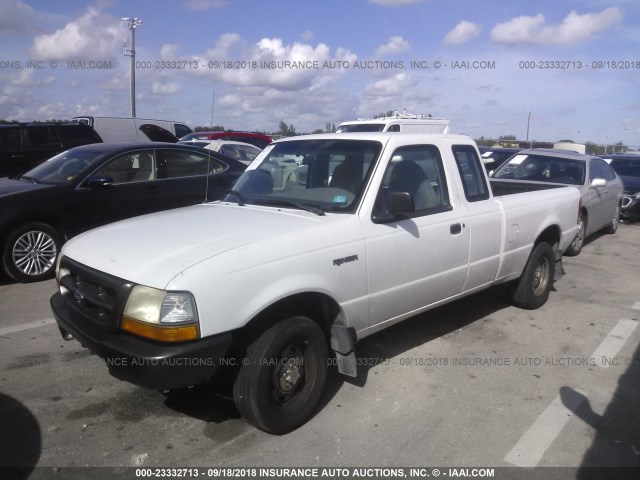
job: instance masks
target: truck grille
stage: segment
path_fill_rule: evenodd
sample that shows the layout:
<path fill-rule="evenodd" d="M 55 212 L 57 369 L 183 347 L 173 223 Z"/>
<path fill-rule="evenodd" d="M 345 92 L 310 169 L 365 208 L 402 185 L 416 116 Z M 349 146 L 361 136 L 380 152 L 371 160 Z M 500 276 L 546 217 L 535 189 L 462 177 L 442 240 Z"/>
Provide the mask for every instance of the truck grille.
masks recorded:
<path fill-rule="evenodd" d="M 117 277 L 109 275 L 86 266 L 67 257 L 63 257 L 60 266 L 61 275 L 60 280 L 60 291 L 68 307 L 86 321 L 95 323 L 107 329 L 115 331 L 119 324 L 120 318 L 133 284 Z"/>

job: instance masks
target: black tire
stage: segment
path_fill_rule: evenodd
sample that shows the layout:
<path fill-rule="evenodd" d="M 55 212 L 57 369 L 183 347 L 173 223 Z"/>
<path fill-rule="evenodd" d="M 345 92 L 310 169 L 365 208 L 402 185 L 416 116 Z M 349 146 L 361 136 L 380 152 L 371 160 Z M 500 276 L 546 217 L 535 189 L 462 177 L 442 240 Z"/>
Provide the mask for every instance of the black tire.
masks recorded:
<path fill-rule="evenodd" d="M 564 254 L 567 256 L 575 256 L 579 255 L 581 251 L 584 244 L 586 232 L 587 224 L 587 216 L 581 213 L 579 220 L 580 229 L 576 237 Z"/>
<path fill-rule="evenodd" d="M 3 248 L 2 257 L 4 268 L 8 275 L 15 280 L 21 282 L 32 282 L 44 280 L 53 277 L 55 273 L 55 263 L 62 244 L 61 236 L 55 229 L 45 223 L 34 222 L 23 225 L 11 231 L 7 238 Z"/>
<path fill-rule="evenodd" d="M 326 338 L 320 326 L 309 318 L 301 316 L 294 316 L 279 322 L 262 333 L 248 348 L 233 386 L 233 396 L 237 408 L 247 421 L 259 429 L 272 434 L 282 434 L 292 431 L 306 422 L 314 412 L 323 390 L 327 375 L 328 348 Z"/>
<path fill-rule="evenodd" d="M 518 281 L 512 298 L 514 305 L 524 309 L 532 310 L 540 307 L 546 303 L 553 283 L 555 264 L 555 256 L 553 248 L 547 242 L 542 242 L 535 246 L 527 262 L 522 275 Z"/>
<path fill-rule="evenodd" d="M 606 233 L 611 234 L 615 234 L 618 228 L 618 226 L 620 222 L 620 213 L 621 209 L 620 204 L 618 204 L 614 213 L 614 216 L 611 223 L 605 230 Z"/>

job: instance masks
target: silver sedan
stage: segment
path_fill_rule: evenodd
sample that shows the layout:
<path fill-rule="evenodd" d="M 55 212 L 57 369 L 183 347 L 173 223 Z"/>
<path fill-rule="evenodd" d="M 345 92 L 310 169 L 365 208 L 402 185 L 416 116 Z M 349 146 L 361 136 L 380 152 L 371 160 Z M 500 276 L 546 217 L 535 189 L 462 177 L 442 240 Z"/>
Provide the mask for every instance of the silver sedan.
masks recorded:
<path fill-rule="evenodd" d="M 608 233 L 615 233 L 618 227 L 623 191 L 623 183 L 614 170 L 602 158 L 562 150 L 542 149 L 530 149 L 518 152 L 498 168 L 492 175 L 495 178 L 534 181 L 576 186 L 581 191 L 582 201 L 579 233 L 566 254 L 572 256 L 579 255 L 586 237 L 605 228 Z"/>

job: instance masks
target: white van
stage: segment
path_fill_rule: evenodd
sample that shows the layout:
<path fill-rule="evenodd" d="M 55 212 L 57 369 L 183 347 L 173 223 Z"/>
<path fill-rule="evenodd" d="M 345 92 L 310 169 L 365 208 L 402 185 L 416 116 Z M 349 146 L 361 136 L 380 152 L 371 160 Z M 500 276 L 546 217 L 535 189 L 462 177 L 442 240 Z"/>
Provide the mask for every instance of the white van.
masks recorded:
<path fill-rule="evenodd" d="M 450 121 L 425 115 L 401 114 L 397 113 L 392 116 L 373 119 L 362 119 L 354 121 L 349 121 L 341 123 L 336 129 L 336 133 L 359 132 L 392 132 L 415 133 L 440 134 L 446 134 L 450 133 Z"/>
<path fill-rule="evenodd" d="M 99 134 L 104 142 L 149 142 L 153 141 L 170 142 L 177 142 L 180 137 L 193 133 L 192 129 L 182 122 L 136 118 L 106 117 L 84 116 L 79 116 L 72 119 L 75 122 L 88 125 L 94 128 Z"/>

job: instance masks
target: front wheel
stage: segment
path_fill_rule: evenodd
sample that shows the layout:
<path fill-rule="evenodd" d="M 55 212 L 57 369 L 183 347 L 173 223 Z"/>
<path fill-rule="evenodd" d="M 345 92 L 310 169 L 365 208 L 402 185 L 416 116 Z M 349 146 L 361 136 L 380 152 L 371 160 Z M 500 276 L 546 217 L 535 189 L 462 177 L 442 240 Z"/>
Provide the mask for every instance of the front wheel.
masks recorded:
<path fill-rule="evenodd" d="M 553 283 L 555 264 L 555 256 L 553 248 L 547 242 L 543 242 L 535 246 L 524 269 L 522 276 L 518 281 L 516 289 L 513 295 L 513 304 L 519 307 L 530 310 L 537 309 L 546 303 Z"/>
<path fill-rule="evenodd" d="M 234 384 L 233 393 L 235 404 L 241 414 L 254 426 L 268 433 L 283 434 L 298 428 L 310 418 L 319 401 L 326 380 L 328 351 L 326 338 L 320 326 L 309 318 L 301 316 L 294 316 L 279 322 L 262 333 L 248 348 Z"/>
<path fill-rule="evenodd" d="M 3 262 L 5 270 L 12 279 L 22 282 L 29 282 L 38 281 L 53 277 L 56 258 L 62 244 L 61 238 L 57 231 L 47 224 L 36 222 L 32 222 L 17 228 L 8 235 L 3 251 Z"/>

